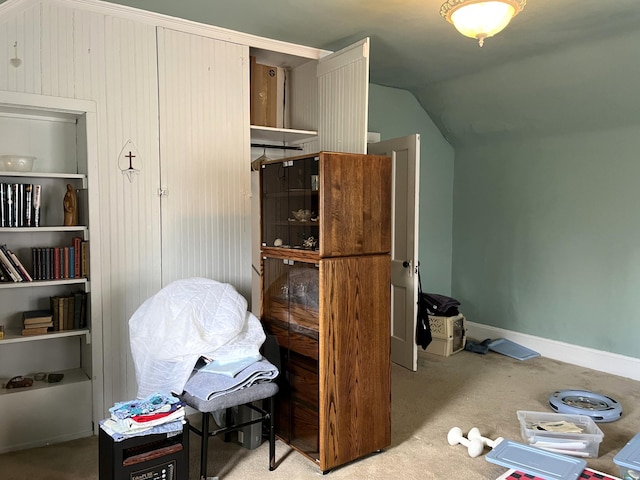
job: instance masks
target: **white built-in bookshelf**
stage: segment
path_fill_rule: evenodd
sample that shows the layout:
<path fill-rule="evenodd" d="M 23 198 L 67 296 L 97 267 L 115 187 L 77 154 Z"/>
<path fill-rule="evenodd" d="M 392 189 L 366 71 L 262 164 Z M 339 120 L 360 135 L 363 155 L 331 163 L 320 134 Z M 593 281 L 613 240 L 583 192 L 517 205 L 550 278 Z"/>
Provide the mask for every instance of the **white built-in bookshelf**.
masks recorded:
<path fill-rule="evenodd" d="M 93 332 L 98 325 L 93 319 L 89 247 L 95 215 L 90 213 L 90 165 L 95 152 L 95 103 L 77 100 L 0 91 L 0 155 L 33 156 L 35 160 L 31 171 L 14 171 L 0 160 L 0 275 L 0 325 L 4 325 L 4 336 L 0 341 L 0 411 L 11 412 L 0 425 L 0 453 L 93 435 L 101 409 L 95 402 L 103 386 L 95 384 L 100 378 L 102 355 L 100 342 L 95 342 Z M 22 314 L 35 310 L 52 312 L 52 326 L 41 333 L 27 335 Z M 69 184 L 77 197 L 78 225 L 64 225 L 64 198 Z M 32 385 L 20 388 L 5 388 L 10 379 L 17 376 L 33 379 Z M 72 405 L 72 415 L 52 414 L 51 405 Z M 49 382 L 51 372 L 64 374 L 60 382 Z M 13 272 L 5 262 L 6 257 L 17 268 Z M 8 191 L 15 202 L 7 203 Z"/>

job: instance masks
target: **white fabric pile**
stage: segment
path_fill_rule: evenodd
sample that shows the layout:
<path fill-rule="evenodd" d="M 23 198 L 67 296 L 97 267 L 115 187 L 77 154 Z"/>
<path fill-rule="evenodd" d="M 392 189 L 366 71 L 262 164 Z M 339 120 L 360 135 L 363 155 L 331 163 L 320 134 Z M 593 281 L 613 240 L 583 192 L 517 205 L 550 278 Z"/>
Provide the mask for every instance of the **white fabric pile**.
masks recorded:
<path fill-rule="evenodd" d="M 155 392 L 168 392 L 181 393 L 198 359 L 202 356 L 222 362 L 230 362 L 244 358 L 259 355 L 259 350 L 265 339 L 265 334 L 259 321 L 252 313 L 247 311 L 247 302 L 232 285 L 203 278 L 190 278 L 172 282 L 142 304 L 129 320 L 131 347 L 138 386 L 137 398 L 144 398 Z"/>

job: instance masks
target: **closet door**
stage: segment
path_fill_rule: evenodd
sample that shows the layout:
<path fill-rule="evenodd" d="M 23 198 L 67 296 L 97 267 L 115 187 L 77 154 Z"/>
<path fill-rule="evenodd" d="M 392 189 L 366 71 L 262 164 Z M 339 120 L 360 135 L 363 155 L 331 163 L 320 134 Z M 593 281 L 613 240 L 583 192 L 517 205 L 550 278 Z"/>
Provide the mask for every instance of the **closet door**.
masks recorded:
<path fill-rule="evenodd" d="M 369 39 L 367 38 L 359 42 L 332 54 L 320 59 L 317 67 L 318 89 L 318 130 L 320 150 L 350 153 L 366 153 L 367 145 L 368 115 L 369 67 Z"/>
<path fill-rule="evenodd" d="M 248 47 L 196 35 L 158 28 L 159 98 L 162 244 L 162 284 L 166 285 L 177 279 L 199 276 L 233 284 L 248 299 L 250 294 L 251 264 L 249 137 L 249 88 Z"/>

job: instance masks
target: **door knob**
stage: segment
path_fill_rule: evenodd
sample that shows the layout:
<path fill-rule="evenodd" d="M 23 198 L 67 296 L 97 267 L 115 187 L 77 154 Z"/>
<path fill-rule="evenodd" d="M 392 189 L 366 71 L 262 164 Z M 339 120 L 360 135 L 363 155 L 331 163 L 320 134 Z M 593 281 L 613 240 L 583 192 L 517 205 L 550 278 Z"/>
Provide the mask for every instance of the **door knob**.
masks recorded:
<path fill-rule="evenodd" d="M 407 268 L 411 265 L 410 262 L 405 260 L 402 265 L 403 265 L 403 268 Z"/>

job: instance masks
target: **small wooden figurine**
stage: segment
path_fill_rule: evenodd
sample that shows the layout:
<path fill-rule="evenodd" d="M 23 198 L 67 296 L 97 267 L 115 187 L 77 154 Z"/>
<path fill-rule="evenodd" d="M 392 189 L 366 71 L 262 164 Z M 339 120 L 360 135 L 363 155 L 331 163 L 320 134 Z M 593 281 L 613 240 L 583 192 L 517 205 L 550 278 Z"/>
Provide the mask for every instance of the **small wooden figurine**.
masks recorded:
<path fill-rule="evenodd" d="M 72 184 L 67 184 L 67 191 L 64 197 L 64 226 L 76 226 L 78 223 L 77 198 L 75 189 Z"/>

